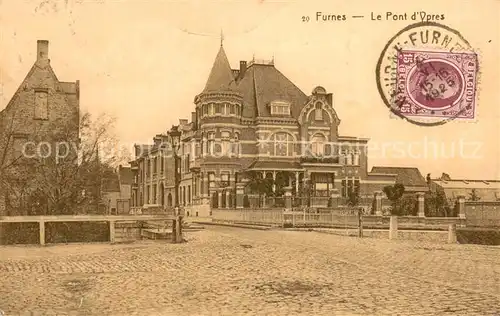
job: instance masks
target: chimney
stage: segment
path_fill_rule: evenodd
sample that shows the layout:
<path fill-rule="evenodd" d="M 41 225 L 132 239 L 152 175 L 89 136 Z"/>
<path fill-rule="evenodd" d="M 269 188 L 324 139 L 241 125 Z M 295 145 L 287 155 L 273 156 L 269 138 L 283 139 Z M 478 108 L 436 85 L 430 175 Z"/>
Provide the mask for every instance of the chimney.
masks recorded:
<path fill-rule="evenodd" d="M 157 135 L 152 139 L 154 140 L 154 144 L 155 146 L 159 146 L 161 144 L 162 140 L 162 139 L 161 135 Z"/>
<path fill-rule="evenodd" d="M 196 112 L 192 112 L 191 115 L 191 120 L 195 128 L 196 128 L 197 124 L 197 114 Z"/>
<path fill-rule="evenodd" d="M 37 60 L 48 60 L 48 51 L 49 41 L 47 40 L 38 40 L 37 43 Z"/>
<path fill-rule="evenodd" d="M 333 100 L 332 93 L 328 93 L 326 96 L 327 101 L 329 105 L 333 106 Z"/>
<path fill-rule="evenodd" d="M 138 144 L 134 144 L 135 155 L 137 159 L 140 156 L 141 152 L 141 148 Z"/>
<path fill-rule="evenodd" d="M 245 61 L 240 61 L 240 62 L 239 78 L 237 79 L 241 80 L 244 76 L 247 68 L 247 62 Z"/>

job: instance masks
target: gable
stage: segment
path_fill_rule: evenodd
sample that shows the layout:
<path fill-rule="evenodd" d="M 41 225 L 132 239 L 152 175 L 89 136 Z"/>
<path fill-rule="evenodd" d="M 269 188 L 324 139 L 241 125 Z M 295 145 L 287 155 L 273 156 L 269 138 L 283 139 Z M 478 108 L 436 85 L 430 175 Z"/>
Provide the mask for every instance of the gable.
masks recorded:
<path fill-rule="evenodd" d="M 67 83 L 61 84 L 57 78 L 49 62 L 43 62 L 37 61 L 31 68 L 27 75 L 18 88 L 4 110 L 0 114 L 4 118 L 8 120 L 13 120 L 13 124 L 16 128 L 16 132 L 29 133 L 34 130 L 34 125 L 41 126 L 49 125 L 42 120 L 36 120 L 35 117 L 37 103 L 36 94 L 42 92 L 47 95 L 46 105 L 48 110 L 46 121 L 49 122 L 59 119 L 66 121 L 74 120 L 77 124 L 79 112 L 78 83 Z"/>

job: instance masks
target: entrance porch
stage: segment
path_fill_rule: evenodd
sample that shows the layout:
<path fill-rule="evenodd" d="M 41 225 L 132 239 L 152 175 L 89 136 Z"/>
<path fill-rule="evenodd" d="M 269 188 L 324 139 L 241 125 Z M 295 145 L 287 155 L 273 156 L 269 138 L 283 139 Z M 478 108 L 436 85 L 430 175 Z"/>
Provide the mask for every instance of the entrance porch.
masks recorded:
<path fill-rule="evenodd" d="M 335 186 L 335 171 L 324 170 L 320 171 L 311 171 L 303 168 L 298 164 L 278 162 L 267 162 L 255 163 L 247 172 L 246 195 L 251 195 L 259 197 L 258 207 L 282 206 L 282 203 L 285 187 L 290 187 L 294 206 L 299 206 L 324 207 L 328 206 L 330 197 L 338 195 L 338 190 Z"/>

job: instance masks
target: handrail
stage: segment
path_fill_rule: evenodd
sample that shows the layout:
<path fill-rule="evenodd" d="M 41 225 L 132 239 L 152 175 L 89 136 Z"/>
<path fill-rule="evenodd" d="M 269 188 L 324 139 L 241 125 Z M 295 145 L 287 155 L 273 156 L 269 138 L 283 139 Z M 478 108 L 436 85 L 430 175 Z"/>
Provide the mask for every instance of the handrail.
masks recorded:
<path fill-rule="evenodd" d="M 63 222 L 96 221 L 130 221 L 153 220 L 164 220 L 173 219 L 176 217 L 172 215 L 47 215 L 45 216 L 0 216 L 0 223 L 10 223 L 33 222 Z"/>

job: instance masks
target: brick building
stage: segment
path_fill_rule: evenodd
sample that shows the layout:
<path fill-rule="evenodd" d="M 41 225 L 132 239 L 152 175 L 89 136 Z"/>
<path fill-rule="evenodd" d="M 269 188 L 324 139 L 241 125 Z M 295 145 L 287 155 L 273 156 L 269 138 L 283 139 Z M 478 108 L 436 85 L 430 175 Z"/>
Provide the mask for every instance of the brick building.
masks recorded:
<path fill-rule="evenodd" d="M 111 173 L 104 176 L 102 186 L 102 202 L 105 207 L 106 214 L 129 214 L 130 208 L 131 192 L 133 181 L 133 176 L 130 167 L 125 167 L 119 164 L 119 167 Z"/>
<path fill-rule="evenodd" d="M 0 214 L 5 213 L 8 205 L 19 206 L 22 202 L 22 196 L 16 195 L 13 187 L 19 186 L 21 188 L 26 177 L 34 177 L 33 173 L 27 176 L 25 167 L 32 164 L 34 160 L 27 160 L 22 153 L 23 147 L 28 155 L 34 156 L 41 151 L 54 154 L 55 147 L 39 145 L 43 142 L 49 143 L 54 141 L 54 135 L 65 135 L 65 141 L 79 142 L 79 81 L 73 82 L 60 81 L 51 66 L 49 56 L 49 42 L 45 40 L 38 40 L 36 48 L 36 60 L 25 78 L 7 105 L 0 113 L 0 151 L 1 155 L 0 166 Z M 71 147 L 69 152 L 75 154 Z M 25 146 L 29 142 L 31 146 Z"/>
<path fill-rule="evenodd" d="M 131 162 L 131 170 L 133 179 L 131 189 L 131 207 L 140 207 L 144 209 L 163 207 L 172 207 L 175 203 L 175 196 L 174 192 L 175 186 L 174 177 L 175 175 L 173 166 L 174 164 L 168 136 L 159 134 L 154 139 L 153 145 L 135 145 L 134 149 L 136 159 Z"/>
<path fill-rule="evenodd" d="M 179 120 L 182 137 L 180 170 L 181 174 L 179 198 L 180 204 L 192 207 L 194 212 L 208 213 L 208 207 L 235 207 L 237 193 L 252 194 L 248 184 L 249 175 L 277 179 L 289 186 L 295 196 L 300 196 L 307 185 L 315 205 L 326 205 L 331 196 L 347 197 L 349 190 L 359 190 L 361 195 L 371 196 L 385 186 L 396 183 L 398 177 L 413 182 L 398 174 L 409 174 L 405 168 L 389 170 L 381 168 L 369 172 L 366 151 L 368 139 L 339 134 L 340 120 L 336 112 L 333 96 L 319 85 L 309 94 L 304 93 L 276 68 L 273 61 L 241 61 L 238 69 L 232 69 L 221 44 L 204 88 L 195 98 L 191 120 Z M 162 146 L 170 143 L 167 135 L 157 135 L 154 145 L 136 146 L 136 159 L 132 164 L 136 173 L 135 196 L 134 202 L 136 206 L 149 205 L 174 206 L 174 190 L 172 159 L 167 156 L 159 158 Z M 425 182 L 418 171 L 409 173 L 415 176 L 416 189 L 426 191 Z M 273 184 L 273 192 L 277 189 Z"/>

